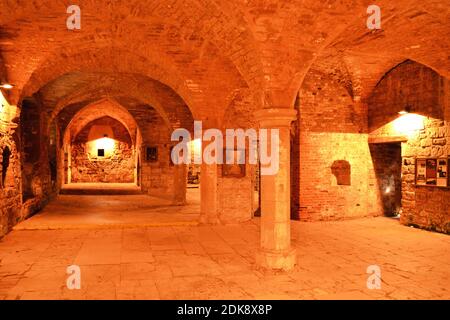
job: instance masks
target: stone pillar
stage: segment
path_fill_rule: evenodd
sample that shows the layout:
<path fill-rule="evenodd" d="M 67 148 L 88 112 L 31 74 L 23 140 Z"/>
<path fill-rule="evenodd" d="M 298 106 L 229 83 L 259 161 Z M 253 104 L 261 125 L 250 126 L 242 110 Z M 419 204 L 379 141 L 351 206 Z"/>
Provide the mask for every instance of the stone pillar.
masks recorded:
<path fill-rule="evenodd" d="M 186 204 L 186 200 L 187 178 L 187 166 L 184 164 L 174 165 L 174 193 L 173 204 L 176 205 L 184 205 Z"/>
<path fill-rule="evenodd" d="M 218 181 L 217 172 L 218 168 L 216 164 L 207 165 L 203 162 L 201 166 L 200 185 L 201 203 L 200 210 L 200 223 L 207 224 L 216 224 L 220 223 L 218 216 L 218 193 L 217 195 L 218 189 L 217 185 Z M 202 148 L 204 150 L 204 143 Z"/>
<path fill-rule="evenodd" d="M 270 269 L 289 270 L 293 268 L 296 263 L 296 256 L 295 249 L 291 249 L 290 212 L 290 127 L 292 121 L 296 119 L 296 110 L 285 108 L 273 108 L 258 110 L 255 115 L 260 124 L 260 129 L 279 129 L 279 171 L 273 175 L 261 175 L 261 249 L 257 256 L 257 261 L 260 266 Z M 269 130 L 268 139 L 269 146 L 268 150 L 270 150 L 270 130 Z"/>
<path fill-rule="evenodd" d="M 71 143 L 69 143 L 67 147 L 67 180 L 67 184 L 71 184 L 72 172 L 71 155 Z"/>
<path fill-rule="evenodd" d="M 218 203 L 218 164 L 206 164 L 203 156 L 205 152 L 205 148 L 213 142 L 208 140 L 204 140 L 205 131 L 209 129 L 219 128 L 218 122 L 213 119 L 202 119 L 202 123 L 200 128 L 196 127 L 195 131 L 201 130 L 194 134 L 194 139 L 202 139 L 202 145 L 201 147 L 202 151 L 202 160 L 200 176 L 200 193 L 201 197 L 200 214 L 200 223 L 205 224 L 219 224 Z"/>

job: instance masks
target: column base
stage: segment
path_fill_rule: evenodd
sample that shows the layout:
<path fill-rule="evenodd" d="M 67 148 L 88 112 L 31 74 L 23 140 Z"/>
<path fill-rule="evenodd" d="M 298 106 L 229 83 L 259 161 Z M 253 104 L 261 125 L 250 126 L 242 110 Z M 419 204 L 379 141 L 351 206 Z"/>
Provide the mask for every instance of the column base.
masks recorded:
<path fill-rule="evenodd" d="M 172 203 L 173 206 L 182 206 L 186 205 L 187 201 L 186 203 L 186 200 L 173 200 Z"/>
<path fill-rule="evenodd" d="M 291 249 L 287 251 L 265 251 L 261 250 L 257 255 L 256 261 L 259 266 L 266 269 L 288 271 L 293 269 L 297 262 L 296 249 Z"/>
<path fill-rule="evenodd" d="M 202 224 L 216 225 L 221 224 L 221 222 L 218 217 L 215 216 L 201 215 L 199 219 L 199 223 Z"/>

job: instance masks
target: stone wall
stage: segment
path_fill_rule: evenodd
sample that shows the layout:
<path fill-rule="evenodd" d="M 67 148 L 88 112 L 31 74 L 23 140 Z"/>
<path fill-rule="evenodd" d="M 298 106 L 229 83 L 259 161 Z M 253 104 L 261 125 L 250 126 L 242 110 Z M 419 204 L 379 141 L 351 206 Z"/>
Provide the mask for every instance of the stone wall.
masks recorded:
<path fill-rule="evenodd" d="M 258 209 L 254 207 L 253 198 L 252 175 L 254 166 L 246 164 L 245 176 L 240 178 L 223 176 L 222 165 L 218 165 L 218 186 L 217 190 L 218 194 L 218 208 L 219 218 L 222 223 L 237 223 L 247 221 L 251 219 L 254 211 Z"/>
<path fill-rule="evenodd" d="M 21 174 L 22 208 L 22 216 L 25 218 L 41 210 L 56 193 L 54 186 L 51 179 L 49 155 L 49 139 L 47 127 L 47 119 L 46 115 L 43 111 L 43 105 L 38 97 L 31 97 L 22 101 L 19 127 L 18 132 L 20 139 L 20 156 L 22 169 Z"/>
<path fill-rule="evenodd" d="M 218 165 L 217 188 L 217 207 L 219 218 L 222 223 L 237 223 L 249 220 L 253 217 L 253 213 L 258 209 L 257 196 L 257 189 L 255 193 L 255 184 L 257 183 L 256 170 L 256 165 L 251 165 L 246 160 L 245 171 L 245 176 L 241 177 L 232 177 L 223 175 L 223 165 Z M 234 98 L 226 112 L 224 118 L 224 126 L 222 130 L 225 134 L 226 129 L 243 129 L 256 128 L 257 124 L 254 120 L 254 105 L 247 92 L 240 92 Z M 248 144 L 247 146 L 247 159 L 248 161 Z"/>
<path fill-rule="evenodd" d="M 136 120 L 141 131 L 142 137 L 142 145 L 139 151 L 139 159 L 141 167 L 140 172 L 140 180 L 142 191 L 151 195 L 165 198 L 173 200 L 178 199 L 177 203 L 181 202 L 175 191 L 183 191 L 185 200 L 186 186 L 186 179 L 179 181 L 178 185 L 175 185 L 175 174 L 176 166 L 172 166 L 170 162 L 170 149 L 173 143 L 170 140 L 172 131 L 159 114 L 151 106 L 144 106 L 130 111 Z M 156 161 L 150 161 L 146 159 L 146 147 L 157 148 L 157 157 Z"/>
<path fill-rule="evenodd" d="M 449 112 L 450 100 L 450 90 L 449 81 L 427 67 L 411 61 L 406 61 L 389 72 L 376 87 L 373 94 L 369 100 L 369 110 L 371 138 L 388 140 L 402 138 L 402 206 L 401 223 L 409 225 L 415 225 L 423 228 L 450 233 L 450 188 L 440 188 L 432 186 L 415 186 L 415 159 L 420 158 L 437 158 L 450 156 L 450 116 Z M 401 116 L 397 113 L 406 108 L 407 106 L 411 114 Z"/>
<path fill-rule="evenodd" d="M 295 126 L 297 138 L 293 140 L 300 144 L 298 153 L 292 155 L 293 163 L 299 164 L 299 174 L 292 183 L 294 192 L 292 196 L 294 206 L 297 202 L 299 206 L 299 218 L 304 221 L 342 219 L 383 214 L 378 198 L 378 191 L 368 143 L 367 126 L 367 109 L 365 105 L 359 102 L 355 102 L 344 87 L 332 79 L 328 74 L 312 69 L 306 77 L 300 92 L 298 107 L 299 117 Z M 347 170 L 349 177 L 343 176 Z M 341 165 L 345 163 L 348 169 Z M 295 188 L 296 183 L 299 187 Z"/>
<path fill-rule="evenodd" d="M 72 183 L 89 182 L 116 183 L 134 183 L 134 152 L 131 138 L 127 130 L 121 123 L 114 119 L 105 117 L 91 122 L 77 135 L 71 147 Z M 105 128 L 112 132 L 112 136 L 108 135 L 107 139 L 113 144 L 110 153 L 107 149 L 103 157 L 99 157 L 97 153 L 97 148 L 92 149 L 96 141 L 91 141 L 89 137 L 97 128 Z"/>
<path fill-rule="evenodd" d="M 38 211 L 47 204 L 50 199 L 55 193 L 50 175 L 48 151 L 48 137 L 46 133 L 46 118 L 42 112 L 42 105 L 39 99 L 32 98 L 24 100 L 20 107 L 9 105 L 0 92 L 1 109 L 0 114 L 0 232 L 0 237 L 10 231 L 14 225 Z M 27 109 L 26 113 L 21 113 L 20 109 Z"/>
<path fill-rule="evenodd" d="M 21 206 L 22 202 L 20 190 L 20 179 L 21 175 L 20 170 L 20 164 L 19 153 L 15 142 L 9 133 L 4 133 L 0 132 L 0 215 L 0 237 L 10 231 L 14 225 L 22 219 Z"/>
<path fill-rule="evenodd" d="M 450 158 L 450 118 L 446 121 L 438 120 L 428 118 L 424 120 L 424 129 L 411 136 L 407 142 L 402 144 L 403 167 L 402 168 L 403 177 L 402 192 L 402 211 L 401 222 L 408 225 L 413 225 L 436 231 L 450 233 L 450 187 L 446 188 L 441 188 L 433 186 L 415 186 L 415 158 Z"/>

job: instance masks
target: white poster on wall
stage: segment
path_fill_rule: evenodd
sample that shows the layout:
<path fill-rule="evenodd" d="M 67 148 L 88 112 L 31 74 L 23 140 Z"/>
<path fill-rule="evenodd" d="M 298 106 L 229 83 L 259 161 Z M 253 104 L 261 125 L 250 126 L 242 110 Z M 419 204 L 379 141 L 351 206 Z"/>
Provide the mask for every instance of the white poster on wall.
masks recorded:
<path fill-rule="evenodd" d="M 426 159 L 417 159 L 416 162 L 416 185 L 426 185 Z"/>

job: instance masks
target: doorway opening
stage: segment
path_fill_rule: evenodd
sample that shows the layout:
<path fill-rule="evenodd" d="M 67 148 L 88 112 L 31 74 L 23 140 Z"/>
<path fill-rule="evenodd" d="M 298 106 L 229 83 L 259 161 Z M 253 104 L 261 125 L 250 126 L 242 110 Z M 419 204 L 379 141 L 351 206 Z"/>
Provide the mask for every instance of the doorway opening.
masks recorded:
<path fill-rule="evenodd" d="M 401 143 L 383 143 L 379 144 L 369 144 L 379 192 L 379 200 L 382 204 L 385 216 L 392 217 L 398 217 L 401 212 L 402 187 L 401 176 L 402 161 L 401 152 Z"/>

